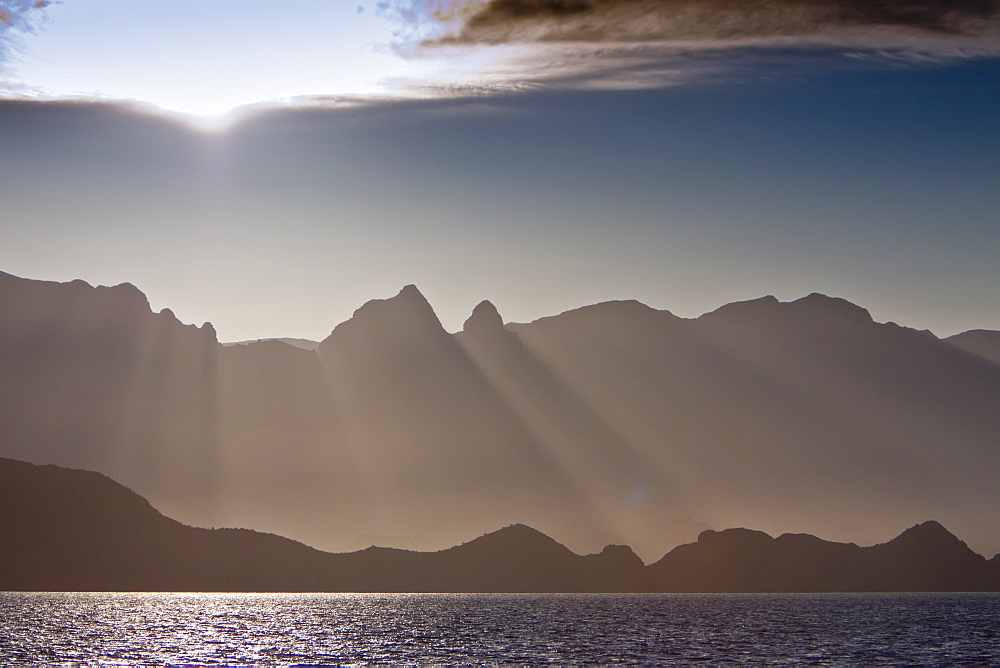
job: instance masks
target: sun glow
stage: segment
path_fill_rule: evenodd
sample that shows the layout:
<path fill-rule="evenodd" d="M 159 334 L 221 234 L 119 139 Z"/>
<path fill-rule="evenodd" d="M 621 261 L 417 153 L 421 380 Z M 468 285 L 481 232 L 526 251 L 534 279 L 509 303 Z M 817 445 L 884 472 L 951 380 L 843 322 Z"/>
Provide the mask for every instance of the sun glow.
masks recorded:
<path fill-rule="evenodd" d="M 401 57 L 393 49 L 392 23 L 372 7 L 308 1 L 278 15 L 262 3 L 197 3 L 185 0 L 168 3 L 116 3 L 109 0 L 61 4 L 39 31 L 20 35 L 21 55 L 7 66 L 15 78 L 4 82 L 13 95 L 29 94 L 45 98 L 85 98 L 133 101 L 196 118 L 201 125 L 220 126 L 231 111 L 251 105 L 281 105 L 316 96 L 368 96 L 384 94 L 393 81 L 423 78 L 434 63 Z"/>

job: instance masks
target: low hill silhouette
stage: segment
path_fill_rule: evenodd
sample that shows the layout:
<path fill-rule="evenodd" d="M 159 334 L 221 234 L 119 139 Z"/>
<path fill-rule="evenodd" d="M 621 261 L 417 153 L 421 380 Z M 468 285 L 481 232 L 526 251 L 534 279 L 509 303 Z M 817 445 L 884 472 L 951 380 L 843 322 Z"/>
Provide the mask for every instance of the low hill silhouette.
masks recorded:
<path fill-rule="evenodd" d="M 239 529 L 204 529 L 185 526 L 160 514 L 145 499 L 99 473 L 0 459 L 0 530 L 4 543 L 0 556 L 0 589 L 26 591 L 348 591 L 407 592 L 559 592 L 642 591 L 647 588 L 645 566 L 630 549 L 613 545 L 597 555 L 580 556 L 533 529 L 517 524 L 441 552 L 423 553 L 375 547 L 351 554 L 324 553 L 280 536 Z"/>
<path fill-rule="evenodd" d="M 0 589 L 23 591 L 283 591 L 378 592 L 614 592 L 971 591 L 1000 589 L 1000 558 L 987 561 L 934 521 L 915 526 L 888 543 L 871 547 L 832 543 L 807 535 L 784 535 L 775 539 L 761 532 L 742 529 L 703 532 L 696 544 L 681 545 L 647 568 L 629 547 L 609 546 L 599 553 L 581 557 L 536 529 L 515 524 L 446 550 L 425 553 L 374 547 L 348 554 L 324 553 L 280 536 L 239 529 L 200 529 L 186 526 L 159 513 L 145 499 L 99 473 L 0 459 L 0 533 L 5 539 L 0 555 Z"/>
<path fill-rule="evenodd" d="M 664 591 L 691 592 L 846 592 L 869 591 L 971 591 L 996 590 L 1000 584 L 1000 571 L 934 520 L 911 527 L 890 542 L 869 547 L 824 541 L 808 534 L 786 534 L 774 538 L 762 532 L 743 529 L 703 532 L 696 543 L 679 546 L 649 567 L 655 588 Z"/>

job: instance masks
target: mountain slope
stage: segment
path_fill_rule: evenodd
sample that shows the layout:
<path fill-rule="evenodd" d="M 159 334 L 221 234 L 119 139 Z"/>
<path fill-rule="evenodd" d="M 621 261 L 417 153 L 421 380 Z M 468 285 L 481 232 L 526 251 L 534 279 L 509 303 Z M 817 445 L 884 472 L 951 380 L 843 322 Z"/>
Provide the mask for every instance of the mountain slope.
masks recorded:
<path fill-rule="evenodd" d="M 218 462 L 215 438 L 217 394 L 216 333 L 209 323 L 199 328 L 180 323 L 169 309 L 153 313 L 144 295 L 131 284 L 94 288 L 80 280 L 64 284 L 23 279 L 0 272 L 0 455 L 102 470 L 156 497 L 176 497 L 171 491 L 183 485 L 186 498 L 173 498 L 173 510 L 195 511 L 213 503 Z"/>
<path fill-rule="evenodd" d="M 419 553 L 375 547 L 353 554 L 323 553 L 282 537 L 237 529 L 210 530 L 187 527 L 156 512 L 146 500 L 98 473 L 0 459 L 0 535 L 4 535 L 4 548 L 0 552 L 0 590 L 101 591 L 474 591 L 640 591 L 646 586 L 644 565 L 628 548 L 610 547 L 600 554 L 580 557 L 546 536 L 524 526 L 512 526 L 442 552 Z"/>
<path fill-rule="evenodd" d="M 661 499 L 662 512 L 678 511 L 711 526 L 743 524 L 780 532 L 815 526 L 840 539 L 868 541 L 922 517 L 937 515 L 976 539 L 982 550 L 997 550 L 998 525 L 983 509 L 1000 507 L 992 473 L 1000 469 L 1000 375 L 993 366 L 968 355 L 926 333 L 873 321 L 866 310 L 842 300 L 815 295 L 784 304 L 772 297 L 728 305 L 694 320 L 684 320 L 633 302 L 596 305 L 512 328 L 528 353 L 541 360 L 617 438 L 616 450 L 638 458 Z M 631 540 L 643 555 L 654 551 L 638 537 Z M 861 512 L 867 519 L 861 526 L 853 519 Z M 675 543 L 688 539 L 674 534 Z"/>
<path fill-rule="evenodd" d="M 543 524 L 576 514 L 575 496 L 562 471 L 455 338 L 444 330 L 428 302 L 414 286 L 406 286 L 395 297 L 367 302 L 349 320 L 337 326 L 317 350 L 334 397 L 344 446 L 353 456 L 356 476 L 366 484 L 359 493 L 367 504 L 365 512 L 380 519 L 383 533 L 403 533 L 417 528 L 448 545 L 464 535 L 481 532 L 493 526 L 511 524 L 524 517 Z"/>

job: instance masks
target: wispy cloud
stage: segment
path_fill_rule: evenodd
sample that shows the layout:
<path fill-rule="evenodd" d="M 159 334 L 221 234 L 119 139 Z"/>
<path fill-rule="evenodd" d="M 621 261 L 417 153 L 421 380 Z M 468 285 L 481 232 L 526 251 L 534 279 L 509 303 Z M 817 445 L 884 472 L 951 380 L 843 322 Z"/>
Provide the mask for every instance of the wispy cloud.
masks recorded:
<path fill-rule="evenodd" d="M 53 3 L 48 0 L 0 0 L 0 68 L 8 60 L 13 52 L 17 50 L 19 35 L 33 32 L 38 26 L 43 18 L 44 10 Z"/>

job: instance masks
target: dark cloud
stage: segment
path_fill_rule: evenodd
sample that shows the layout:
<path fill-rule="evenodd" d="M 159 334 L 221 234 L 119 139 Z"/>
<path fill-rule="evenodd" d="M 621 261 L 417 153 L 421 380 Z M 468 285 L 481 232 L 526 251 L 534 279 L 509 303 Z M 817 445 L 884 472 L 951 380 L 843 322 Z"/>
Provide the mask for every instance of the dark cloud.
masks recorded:
<path fill-rule="evenodd" d="M 758 38 L 823 36 L 833 32 L 863 28 L 900 29 L 913 32 L 971 35 L 980 32 L 1000 14 L 1000 0 L 485 0 L 472 1 L 429 6 L 429 14 L 448 27 L 444 34 L 433 39 L 439 43 L 493 44 L 543 42 L 626 43 L 698 40 L 742 40 Z"/>
<path fill-rule="evenodd" d="M 422 95 L 454 97 L 549 89 L 640 89 L 673 85 L 692 81 L 758 78 L 793 62 L 813 66 L 845 62 L 895 66 L 946 64 L 961 60 L 1000 56 L 1000 0 L 381 0 L 378 11 L 397 20 L 396 49 L 403 56 L 455 58 L 456 69 L 466 66 L 464 76 L 443 84 L 436 81 L 415 82 L 408 88 Z M 474 52 L 481 54 L 478 67 L 462 59 Z"/>

